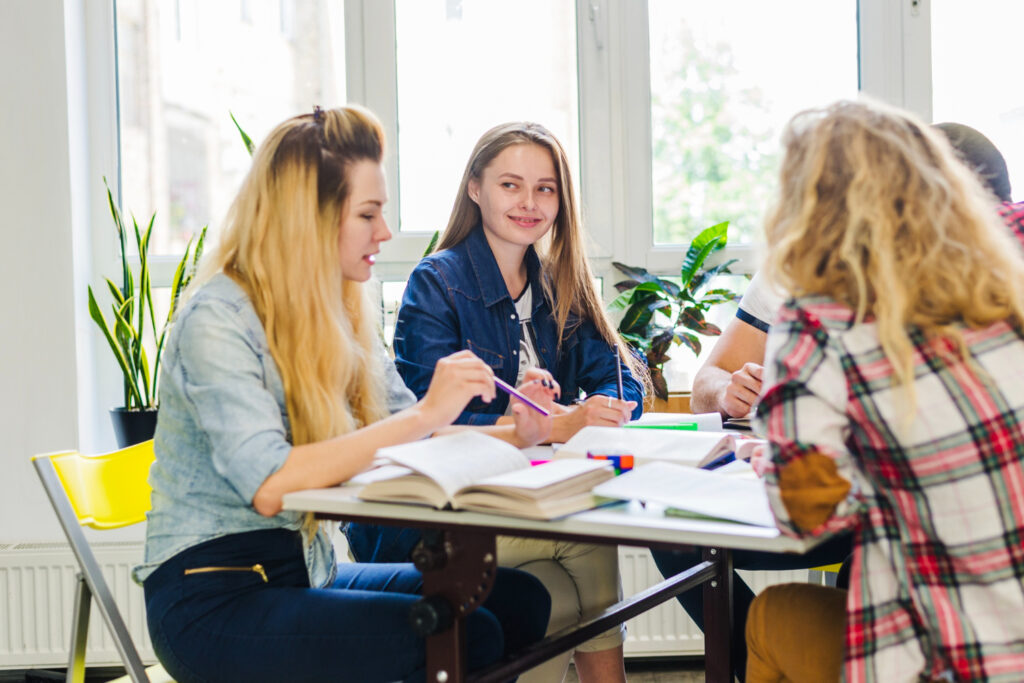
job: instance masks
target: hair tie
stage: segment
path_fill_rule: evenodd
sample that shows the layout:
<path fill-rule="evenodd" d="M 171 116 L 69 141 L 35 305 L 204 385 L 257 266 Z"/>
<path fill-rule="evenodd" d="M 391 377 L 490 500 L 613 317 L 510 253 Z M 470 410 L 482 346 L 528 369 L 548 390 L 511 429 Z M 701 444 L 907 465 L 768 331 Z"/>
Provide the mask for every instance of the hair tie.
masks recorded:
<path fill-rule="evenodd" d="M 313 119 L 315 123 L 322 125 L 324 120 L 324 111 L 319 105 L 315 105 L 313 112 Z"/>

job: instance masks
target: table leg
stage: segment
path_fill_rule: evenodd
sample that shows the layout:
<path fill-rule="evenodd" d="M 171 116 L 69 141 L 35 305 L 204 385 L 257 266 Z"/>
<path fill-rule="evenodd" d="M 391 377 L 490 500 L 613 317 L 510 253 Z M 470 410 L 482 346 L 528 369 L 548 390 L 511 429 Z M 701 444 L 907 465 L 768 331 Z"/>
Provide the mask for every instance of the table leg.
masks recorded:
<path fill-rule="evenodd" d="M 709 683 L 729 683 L 733 682 L 734 655 L 732 645 L 733 631 L 732 614 L 733 586 L 732 555 L 730 549 L 714 548 L 706 548 L 703 552 L 703 560 L 716 562 L 717 571 L 713 579 L 703 584 L 705 655 L 705 680 Z"/>
<path fill-rule="evenodd" d="M 497 572 L 495 533 L 484 530 L 460 529 L 432 535 L 429 547 L 413 554 L 414 561 L 424 576 L 423 598 L 414 609 L 426 609 L 433 614 L 440 613 L 435 626 L 426 637 L 426 666 L 428 683 L 461 683 L 466 678 L 466 641 L 465 618 L 481 605 L 491 591 Z"/>

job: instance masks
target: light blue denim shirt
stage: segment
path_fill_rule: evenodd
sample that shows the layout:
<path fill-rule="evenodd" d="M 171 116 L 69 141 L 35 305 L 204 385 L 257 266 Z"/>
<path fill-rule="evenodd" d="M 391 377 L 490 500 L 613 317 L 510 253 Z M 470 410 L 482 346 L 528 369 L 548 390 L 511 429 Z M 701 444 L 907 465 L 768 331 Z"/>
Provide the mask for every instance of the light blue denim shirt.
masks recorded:
<path fill-rule="evenodd" d="M 285 511 L 269 519 L 254 510 L 251 499 L 266 478 L 282 466 L 292 447 L 283 386 L 262 325 L 247 295 L 235 281 L 220 273 L 200 289 L 180 311 L 163 352 L 158 423 L 154 440 L 156 459 L 148 477 L 153 490 L 147 528 L 144 563 L 133 570 L 136 581 L 141 582 L 165 560 L 194 545 L 230 534 L 270 528 L 301 529 L 303 513 Z M 306 562 L 312 586 L 323 586 L 332 580 L 336 569 L 332 544 L 322 529 L 306 547 Z M 380 359 L 386 375 L 389 411 L 396 412 L 412 405 L 416 397 L 406 388 L 382 346 Z"/>

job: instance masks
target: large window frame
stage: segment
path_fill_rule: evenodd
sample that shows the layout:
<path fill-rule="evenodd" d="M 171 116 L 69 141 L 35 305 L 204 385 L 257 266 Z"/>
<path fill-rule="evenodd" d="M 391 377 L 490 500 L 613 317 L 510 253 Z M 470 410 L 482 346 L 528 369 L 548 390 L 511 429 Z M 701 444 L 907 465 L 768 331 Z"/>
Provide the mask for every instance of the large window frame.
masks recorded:
<path fill-rule="evenodd" d="M 588 251 L 595 274 L 602 279 L 605 299 L 614 295 L 613 282 L 620 278 L 610 264 L 614 260 L 642 266 L 661 275 L 676 274 L 686 246 L 654 244 L 652 227 L 651 122 L 647 1 L 641 0 L 576 0 L 582 206 L 589 239 Z M 67 27 L 69 41 L 80 35 L 87 68 L 86 87 L 75 94 L 87 111 L 87 162 L 72 181 L 79 194 L 89 242 L 83 274 L 115 273 L 117 253 L 100 177 L 119 179 L 117 77 L 115 17 L 116 1 L 65 0 L 67 20 L 80 22 L 79 28 Z M 347 100 L 368 106 L 381 118 L 391 142 L 386 162 L 391 201 L 385 212 L 396 237 L 384 247 L 375 271 L 380 281 L 404 280 L 420 257 L 430 234 L 397 230 L 401 189 L 398 182 L 397 87 L 394 4 L 379 0 L 345 0 Z M 913 111 L 926 120 L 931 118 L 931 63 L 930 0 L 846 0 L 857 4 L 860 90 L 869 96 Z M 116 403 L 121 389 L 107 348 L 90 338 L 78 355 L 84 361 L 81 396 L 93 396 L 92 415 L 82 417 L 83 436 L 107 430 L 105 408 Z M 757 267 L 758 245 L 729 246 L 720 257 L 740 259 L 733 271 L 750 273 Z M 152 276 L 155 286 L 169 286 L 178 256 L 155 257 Z M 120 183 L 112 182 L 116 197 L 120 201 Z"/>

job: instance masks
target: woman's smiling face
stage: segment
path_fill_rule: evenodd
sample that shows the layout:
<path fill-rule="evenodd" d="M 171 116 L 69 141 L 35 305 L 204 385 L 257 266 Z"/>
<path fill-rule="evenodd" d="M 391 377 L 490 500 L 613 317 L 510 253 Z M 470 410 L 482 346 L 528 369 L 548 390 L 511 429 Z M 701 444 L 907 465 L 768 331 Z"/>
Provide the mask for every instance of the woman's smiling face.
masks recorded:
<path fill-rule="evenodd" d="M 558 179 L 551 153 L 544 147 L 529 142 L 509 146 L 497 155 L 485 169 L 479 179 L 471 179 L 468 186 L 468 195 L 480 208 L 483 226 L 491 241 L 496 240 L 525 248 L 537 241 L 549 231 L 558 215 L 560 203 Z"/>

